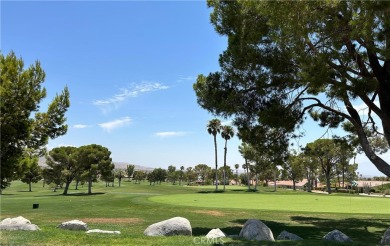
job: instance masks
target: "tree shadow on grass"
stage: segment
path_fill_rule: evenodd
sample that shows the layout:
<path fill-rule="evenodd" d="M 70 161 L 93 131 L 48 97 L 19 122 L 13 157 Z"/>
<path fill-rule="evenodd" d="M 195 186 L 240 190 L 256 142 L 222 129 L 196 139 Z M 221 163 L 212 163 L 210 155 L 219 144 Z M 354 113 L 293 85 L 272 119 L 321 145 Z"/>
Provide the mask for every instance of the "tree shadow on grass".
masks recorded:
<path fill-rule="evenodd" d="M 302 227 L 310 226 L 311 230 L 301 230 L 302 237 L 309 237 L 317 239 L 321 238 L 329 232 L 335 229 L 340 230 L 348 236 L 355 241 L 371 243 L 379 243 L 379 242 L 385 231 L 388 227 L 390 223 L 390 218 L 380 219 L 379 218 L 373 219 L 362 218 L 362 219 L 355 218 L 337 219 L 333 219 L 321 218 L 309 216 L 291 216 L 292 220 L 299 223 L 301 225 L 298 227 Z"/>
<path fill-rule="evenodd" d="M 199 191 L 196 193 L 205 193 L 203 194 L 212 193 L 223 193 L 226 191 L 220 190 L 216 191 L 214 190 L 210 191 L 212 190 L 208 191 Z"/>
<path fill-rule="evenodd" d="M 89 194 L 87 193 L 81 192 L 83 193 L 69 193 L 66 195 L 62 195 L 65 196 L 89 196 L 102 195 L 106 193 L 104 192 L 97 192 Z"/>
<path fill-rule="evenodd" d="M 82 192 L 83 193 L 69 193 L 66 195 L 61 194 L 63 193 L 59 193 L 48 195 L 49 194 L 42 195 L 38 195 L 33 197 L 42 197 L 59 196 L 87 196 L 102 195 L 106 193 L 102 192 L 98 192 L 90 194 Z"/>
<path fill-rule="evenodd" d="M 258 242 L 250 241 L 233 236 L 233 242 L 225 242 L 224 245 L 311 245 L 315 244 L 326 245 L 351 245 L 350 243 L 338 244 L 331 242 L 322 241 L 323 236 L 335 229 L 342 231 L 354 241 L 353 245 L 377 245 L 381 239 L 385 230 L 387 229 L 390 223 L 390 219 L 357 219 L 353 218 L 341 219 L 332 219 L 316 217 L 292 216 L 291 219 L 298 224 L 288 224 L 279 222 L 264 220 L 260 220 L 270 228 L 273 233 L 275 239 L 284 230 L 302 237 L 305 240 L 292 242 L 287 241 L 269 242 Z M 235 225 L 227 227 L 220 228 L 225 234 L 230 236 L 239 234 L 243 226 L 247 219 L 236 219 L 229 222 Z M 212 228 L 195 227 L 193 230 L 193 236 L 204 237 Z"/>

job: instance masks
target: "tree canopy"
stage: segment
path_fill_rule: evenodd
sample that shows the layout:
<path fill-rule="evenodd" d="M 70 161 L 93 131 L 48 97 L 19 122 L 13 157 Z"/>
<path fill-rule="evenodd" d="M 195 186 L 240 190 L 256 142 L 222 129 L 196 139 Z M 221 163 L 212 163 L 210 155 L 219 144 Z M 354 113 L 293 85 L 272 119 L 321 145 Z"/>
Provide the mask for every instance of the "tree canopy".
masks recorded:
<path fill-rule="evenodd" d="M 288 140 L 299 135 L 297 129 L 309 115 L 323 127 L 333 128 L 341 126 L 348 134 L 351 143 L 358 144 L 377 169 L 390 177 L 390 164 L 377 154 L 388 150 L 390 138 L 390 2 L 381 1 L 208 1 L 208 6 L 212 8 L 211 22 L 217 32 L 228 37 L 228 47 L 220 56 L 219 61 L 221 70 L 205 76 L 200 74 L 194 86 L 199 105 L 216 115 L 233 118 L 240 137 L 247 142 L 253 142 L 260 138 L 272 149 L 280 150 L 288 148 Z M 364 114 L 360 108 L 367 108 Z M 377 143 L 381 143 L 381 148 L 377 148 Z"/>
<path fill-rule="evenodd" d="M 44 150 L 44 146 L 48 143 L 48 138 L 52 139 L 65 134 L 67 131 L 66 119 L 65 114 L 70 105 L 68 88 L 66 86 L 61 94 L 57 95 L 49 105 L 46 112 L 39 112 L 40 104 L 42 100 L 46 97 L 46 90 L 42 85 L 45 79 L 45 73 L 38 62 L 25 69 L 23 60 L 12 52 L 5 56 L 0 53 L 0 108 L 1 114 L 0 118 L 1 136 L 1 180 L 0 188 L 1 190 L 7 187 L 12 179 L 16 168 L 25 149 L 34 149 L 41 155 Z"/>

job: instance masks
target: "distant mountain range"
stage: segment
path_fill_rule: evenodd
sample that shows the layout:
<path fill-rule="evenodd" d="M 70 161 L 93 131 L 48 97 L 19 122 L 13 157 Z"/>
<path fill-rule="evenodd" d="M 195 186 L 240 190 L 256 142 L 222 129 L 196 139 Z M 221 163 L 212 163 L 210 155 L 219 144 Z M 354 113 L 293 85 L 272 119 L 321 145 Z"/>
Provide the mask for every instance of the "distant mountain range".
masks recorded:
<path fill-rule="evenodd" d="M 118 169 L 126 169 L 127 167 L 127 165 L 134 165 L 135 167 L 135 171 L 136 171 L 140 170 L 149 172 L 154 170 L 154 168 L 148 167 L 143 166 L 129 163 L 125 162 L 112 162 L 115 164 L 115 168 Z M 40 157 L 39 160 L 39 165 L 43 167 L 47 167 L 46 162 L 46 161 L 45 157 Z"/>

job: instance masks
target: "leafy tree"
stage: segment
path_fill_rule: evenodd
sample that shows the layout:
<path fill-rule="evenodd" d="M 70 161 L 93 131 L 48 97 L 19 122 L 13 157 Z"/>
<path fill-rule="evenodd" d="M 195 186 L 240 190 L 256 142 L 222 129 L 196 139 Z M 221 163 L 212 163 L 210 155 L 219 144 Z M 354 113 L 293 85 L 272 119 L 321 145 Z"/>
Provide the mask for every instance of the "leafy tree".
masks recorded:
<path fill-rule="evenodd" d="M 121 169 L 114 169 L 114 178 L 115 176 L 118 180 L 118 184 L 119 188 L 121 185 L 121 181 L 123 177 L 124 179 L 125 175 L 125 170 Z"/>
<path fill-rule="evenodd" d="M 82 167 L 78 161 L 77 157 L 78 153 L 76 147 L 65 146 L 67 147 L 60 147 L 52 149 L 46 157 L 46 162 L 49 168 L 59 170 L 61 170 L 61 176 L 65 182 L 65 187 L 63 193 L 65 195 L 67 195 L 69 187 L 71 183 L 75 178 L 78 175 L 83 171 Z"/>
<path fill-rule="evenodd" d="M 17 164 L 23 153 L 26 148 L 33 149 L 43 155 L 45 145 L 48 143 L 48 138 L 52 139 L 65 134 L 67 129 L 65 114 L 70 105 L 68 88 L 66 86 L 60 95 L 56 95 L 53 101 L 50 103 L 46 112 L 39 112 L 40 103 L 46 96 L 46 90 L 42 86 L 45 79 L 45 74 L 38 61 L 25 70 L 23 61 L 12 52 L 5 56 L 0 53 L 0 109 L 1 115 L 0 119 L 1 133 L 0 155 L 1 159 L 0 180 L 0 192 L 8 186 L 13 178 L 14 174 L 17 170 Z"/>
<path fill-rule="evenodd" d="M 186 180 L 188 184 L 189 184 L 194 181 L 197 180 L 197 175 L 194 168 L 190 167 L 189 166 L 186 170 L 185 175 Z"/>
<path fill-rule="evenodd" d="M 347 161 L 351 158 L 345 155 L 345 151 L 342 149 L 350 147 L 336 140 L 332 139 L 319 139 L 307 144 L 305 150 L 305 154 L 314 157 L 318 162 L 324 176 L 326 180 L 327 190 L 330 195 L 331 191 L 331 185 L 330 180 L 335 176 L 336 172 L 336 165 L 341 162 Z"/>
<path fill-rule="evenodd" d="M 112 171 L 115 167 L 110 156 L 111 152 L 106 148 L 100 145 L 94 144 L 79 147 L 77 161 L 81 164 L 84 171 L 84 175 L 88 181 L 88 194 L 92 194 L 92 182 L 97 181 L 97 175 L 99 174 L 105 177 L 111 175 Z"/>
<path fill-rule="evenodd" d="M 214 140 L 215 154 L 215 179 L 216 191 L 218 191 L 218 169 L 217 150 L 217 143 L 216 136 L 219 132 L 220 134 L 221 127 L 221 123 L 219 119 L 213 119 L 209 121 L 207 125 L 207 130 L 210 135 L 213 135 Z"/>
<path fill-rule="evenodd" d="M 135 180 L 135 184 L 139 183 L 146 178 L 147 178 L 147 175 L 144 171 L 140 170 L 136 170 L 138 171 L 134 171 L 133 178 Z"/>
<path fill-rule="evenodd" d="M 251 149 L 248 143 L 242 143 L 239 147 L 239 151 L 244 159 L 245 160 L 245 164 L 242 165 L 242 167 L 245 171 L 246 170 L 247 178 L 248 192 L 250 189 L 250 181 L 249 166 L 248 160 L 250 157 L 250 153 Z"/>
<path fill-rule="evenodd" d="M 161 182 L 165 182 L 166 178 L 167 180 L 168 173 L 167 175 L 167 170 L 160 168 L 156 168 L 158 169 L 154 169 L 153 172 L 156 172 L 156 181 L 158 181 L 161 185 Z"/>
<path fill-rule="evenodd" d="M 135 165 L 127 165 L 126 172 L 128 177 L 128 181 L 130 181 L 130 179 L 134 172 Z"/>
<path fill-rule="evenodd" d="M 27 150 L 26 150 L 23 158 L 20 162 L 19 170 L 18 173 L 20 176 L 22 182 L 28 184 L 29 186 L 29 192 L 31 192 L 32 191 L 31 186 L 32 183 L 37 183 L 42 177 L 42 172 L 41 168 L 38 164 L 38 156 L 34 155 L 34 153 Z"/>
<path fill-rule="evenodd" d="M 296 182 L 302 181 L 305 176 L 305 170 L 303 164 L 302 158 L 302 154 L 300 155 L 294 152 L 288 157 L 288 158 L 286 162 L 284 163 L 282 172 L 284 177 L 285 177 L 293 182 L 293 190 L 296 190 Z"/>
<path fill-rule="evenodd" d="M 202 180 L 202 184 L 205 184 L 206 179 L 207 180 L 211 173 L 211 168 L 205 164 L 199 164 L 194 167 L 195 174 L 196 173 L 198 178 Z"/>
<path fill-rule="evenodd" d="M 224 186 L 224 190 L 225 192 L 226 174 L 227 170 L 226 169 L 226 165 L 227 147 L 227 141 L 234 137 L 234 131 L 233 127 L 228 125 L 223 125 L 225 126 L 221 126 L 221 135 L 224 140 L 225 140 L 224 155 L 224 165 L 223 174 Z"/>
<path fill-rule="evenodd" d="M 347 132 L 352 143 L 358 143 L 366 155 L 379 171 L 390 177 L 390 164 L 377 154 L 389 149 L 390 135 L 390 36 L 388 31 L 390 27 L 389 12 L 390 3 L 386 1 L 208 1 L 208 6 L 212 8 L 211 21 L 218 33 L 228 37 L 228 47 L 221 55 L 219 60 L 221 71 L 212 73 L 207 76 L 199 75 L 194 87 L 199 105 L 217 116 L 233 117 L 239 133 L 243 132 L 250 138 L 255 129 L 264 141 L 288 148 L 288 139 L 297 136 L 296 130 L 309 115 L 323 127 L 333 128 L 341 126 Z M 358 104 L 363 104 L 367 109 L 367 114 L 359 114 Z M 281 134 L 276 137 L 267 133 L 270 128 Z M 375 144 L 379 142 L 383 144 L 379 149 Z"/>

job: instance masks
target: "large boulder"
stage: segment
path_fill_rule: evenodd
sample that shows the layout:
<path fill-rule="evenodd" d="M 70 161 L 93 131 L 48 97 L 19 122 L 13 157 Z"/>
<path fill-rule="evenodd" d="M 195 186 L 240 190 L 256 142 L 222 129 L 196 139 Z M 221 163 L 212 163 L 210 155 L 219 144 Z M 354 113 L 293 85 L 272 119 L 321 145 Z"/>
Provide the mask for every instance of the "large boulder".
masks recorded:
<path fill-rule="evenodd" d="M 1 221 L 0 224 L 0 230 L 7 230 L 12 231 L 17 230 L 36 231 L 41 229 L 37 226 L 38 225 L 33 224 L 27 219 L 21 216 L 14 218 L 7 218 Z"/>
<path fill-rule="evenodd" d="M 349 237 L 340 231 L 338 230 L 334 230 L 330 232 L 323 237 L 324 240 L 338 242 L 354 242 Z"/>
<path fill-rule="evenodd" d="M 192 234 L 192 230 L 190 222 L 186 219 L 181 217 L 175 217 L 170 219 L 166 220 L 153 224 L 146 228 L 145 232 L 144 230 L 144 235 L 149 236 L 165 236 L 182 235 L 186 235 L 191 236 Z"/>
<path fill-rule="evenodd" d="M 226 236 L 218 227 L 217 229 L 213 229 L 210 231 L 209 232 L 206 236 L 206 238 L 225 238 Z"/>
<path fill-rule="evenodd" d="M 278 235 L 277 240 L 289 240 L 293 241 L 298 240 L 303 240 L 303 239 L 295 234 L 287 232 L 288 231 L 283 231 Z"/>
<path fill-rule="evenodd" d="M 380 242 L 380 244 L 385 245 L 390 245 L 390 226 L 385 232 Z"/>
<path fill-rule="evenodd" d="M 97 229 L 94 229 L 86 231 L 87 234 L 95 233 L 108 234 L 121 234 L 121 232 L 119 231 L 115 231 L 103 230 Z"/>
<path fill-rule="evenodd" d="M 71 230 L 76 230 L 87 231 L 88 229 L 88 227 L 86 223 L 82 221 L 78 220 L 73 220 L 65 222 L 64 222 L 57 226 L 57 228 Z"/>
<path fill-rule="evenodd" d="M 27 219 L 21 216 L 17 216 L 19 217 L 11 218 L 7 218 L 1 221 L 0 224 L 0 225 L 17 224 L 31 224 L 31 222 Z"/>
<path fill-rule="evenodd" d="M 249 219 L 244 225 L 240 232 L 239 237 L 242 237 L 248 240 L 267 241 L 275 241 L 273 235 L 273 234 L 269 227 L 268 227 L 262 222 L 258 220 L 254 219 Z"/>

